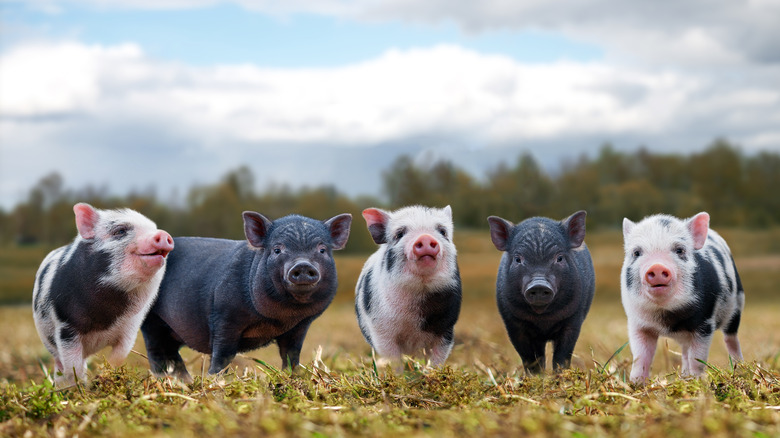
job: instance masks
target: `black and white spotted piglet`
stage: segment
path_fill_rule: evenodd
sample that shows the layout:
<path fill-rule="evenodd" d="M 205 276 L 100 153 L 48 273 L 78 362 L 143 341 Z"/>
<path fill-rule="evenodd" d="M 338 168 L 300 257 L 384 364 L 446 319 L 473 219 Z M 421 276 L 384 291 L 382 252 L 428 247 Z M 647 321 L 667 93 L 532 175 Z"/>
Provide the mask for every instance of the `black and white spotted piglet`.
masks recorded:
<path fill-rule="evenodd" d="M 358 280 L 356 291 L 356 311 L 360 328 L 367 341 L 383 359 L 398 360 L 403 354 L 412 355 L 424 350 L 433 366 L 441 365 L 450 354 L 453 345 L 454 327 L 459 315 L 461 304 L 461 283 L 453 240 L 452 210 L 449 206 L 442 209 L 412 206 L 392 212 L 371 208 L 362 211 L 372 238 L 380 247 L 366 262 Z"/>
<path fill-rule="evenodd" d="M 55 360 L 55 384 L 65 386 L 85 377 L 87 357 L 107 346 L 113 346 L 108 359 L 113 366 L 121 363 L 134 345 L 139 327 L 155 298 L 165 270 L 166 257 L 173 248 L 173 238 L 166 232 L 158 229 L 152 221 L 134 210 L 98 210 L 83 202 L 74 206 L 78 235 L 72 243 L 50 252 L 42 263 L 36 275 L 33 292 L 33 305 L 34 321 L 40 337 Z"/>
<path fill-rule="evenodd" d="M 703 373 L 714 331 L 721 328 L 724 332 L 727 350 L 733 360 L 742 361 L 742 355 L 737 333 L 744 304 L 744 291 L 728 246 L 722 237 L 709 228 L 709 215 L 703 212 L 685 220 L 665 215 L 649 216 L 637 224 L 625 218 L 623 224 L 625 257 L 621 275 L 622 302 L 627 315 L 630 346 L 634 357 L 630 378 L 637 383 L 644 382 L 648 376 L 659 336 L 668 336 L 678 341 L 682 349 L 682 374 L 696 376 Z"/>

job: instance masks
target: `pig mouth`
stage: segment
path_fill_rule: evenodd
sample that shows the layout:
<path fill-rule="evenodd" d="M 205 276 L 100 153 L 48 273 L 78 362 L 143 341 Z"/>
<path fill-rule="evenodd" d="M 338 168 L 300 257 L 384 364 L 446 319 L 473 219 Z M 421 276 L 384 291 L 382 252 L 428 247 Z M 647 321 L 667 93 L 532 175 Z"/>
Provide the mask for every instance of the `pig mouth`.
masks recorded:
<path fill-rule="evenodd" d="M 648 285 L 647 292 L 651 299 L 660 301 L 668 299 L 672 290 L 671 285 L 667 284 L 660 284 L 658 285 Z"/>
<path fill-rule="evenodd" d="M 433 269 L 436 265 L 438 260 L 436 256 L 426 254 L 418 257 L 415 261 L 417 266 L 424 269 Z"/>
<path fill-rule="evenodd" d="M 167 257 L 167 256 L 170 252 L 169 250 L 157 249 L 159 250 L 153 252 L 147 253 L 139 253 L 138 255 L 141 257 L 155 257 L 160 256 L 163 258 Z"/>
<path fill-rule="evenodd" d="M 159 267 L 164 263 L 166 258 L 170 251 L 161 249 L 156 250 L 156 251 L 148 253 L 137 253 L 136 255 L 146 264 L 151 266 L 155 266 Z"/>

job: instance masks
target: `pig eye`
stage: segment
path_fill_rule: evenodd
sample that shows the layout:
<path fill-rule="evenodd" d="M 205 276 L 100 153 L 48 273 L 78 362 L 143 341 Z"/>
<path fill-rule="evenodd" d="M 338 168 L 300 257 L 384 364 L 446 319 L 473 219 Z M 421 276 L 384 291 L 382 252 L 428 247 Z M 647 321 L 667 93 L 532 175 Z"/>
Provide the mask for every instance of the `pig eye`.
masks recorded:
<path fill-rule="evenodd" d="M 685 249 L 682 247 L 679 247 L 675 248 L 675 253 L 679 256 L 684 256 L 685 254 Z"/>
<path fill-rule="evenodd" d="M 274 247 L 273 250 L 274 254 L 280 254 L 281 252 L 281 248 L 279 247 Z"/>
<path fill-rule="evenodd" d="M 319 253 L 321 254 L 325 254 L 326 252 L 326 247 L 324 246 L 320 246 L 319 249 Z"/>
<path fill-rule="evenodd" d="M 558 263 L 562 263 L 564 260 L 564 256 L 562 255 L 558 255 L 556 259 L 557 264 Z"/>
<path fill-rule="evenodd" d="M 130 229 L 126 226 L 122 225 L 115 227 L 110 231 L 111 236 L 114 237 L 122 237 L 126 235 L 129 230 Z"/>
<path fill-rule="evenodd" d="M 515 257 L 514 261 L 519 264 L 522 264 L 524 260 L 522 256 L 515 256 Z"/>
<path fill-rule="evenodd" d="M 447 238 L 447 231 L 445 227 L 441 226 L 437 228 L 437 231 L 445 238 Z"/>
<path fill-rule="evenodd" d="M 641 251 L 639 249 L 635 249 L 633 252 L 634 259 L 635 258 L 637 258 L 641 256 Z"/>
<path fill-rule="evenodd" d="M 406 228 L 401 228 L 396 232 L 394 237 L 396 241 L 400 240 L 404 236 L 406 232 Z"/>

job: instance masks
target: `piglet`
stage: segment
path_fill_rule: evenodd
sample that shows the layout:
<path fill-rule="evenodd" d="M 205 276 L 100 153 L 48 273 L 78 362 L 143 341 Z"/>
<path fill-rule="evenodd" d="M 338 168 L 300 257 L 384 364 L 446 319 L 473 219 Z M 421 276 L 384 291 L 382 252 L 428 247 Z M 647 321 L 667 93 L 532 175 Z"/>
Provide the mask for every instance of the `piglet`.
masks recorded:
<path fill-rule="evenodd" d="M 714 330 L 724 330 L 727 350 L 733 360 L 742 361 L 742 355 L 737 333 L 744 304 L 744 291 L 729 248 L 724 239 L 709 227 L 709 214 L 703 212 L 684 220 L 668 215 L 651 215 L 637 224 L 624 217 L 623 226 L 625 257 L 621 273 L 621 290 L 622 302 L 627 316 L 630 347 L 634 357 L 630 378 L 635 383 L 643 383 L 648 377 L 659 336 L 667 336 L 678 341 L 682 349 L 681 375 L 698 376 L 703 372 Z"/>
<path fill-rule="evenodd" d="M 139 327 L 156 296 L 165 271 L 166 257 L 174 246 L 173 240 L 167 232 L 158 229 L 152 221 L 134 210 L 98 210 L 84 203 L 74 205 L 78 235 L 72 243 L 50 252 L 37 271 L 33 292 L 33 311 L 35 325 L 44 344 L 55 360 L 55 383 L 59 386 L 67 386 L 74 383 L 76 378 L 83 380 L 86 374 L 86 358 L 106 346 L 113 347 L 107 361 L 116 366 L 125 359 L 135 342 Z"/>
<path fill-rule="evenodd" d="M 348 240 L 352 218 L 350 214 L 342 214 L 325 221 L 321 221 L 297 215 L 291 215 L 272 221 L 257 212 L 243 212 L 245 240 L 234 240 L 194 237 L 175 238 L 177 250 L 171 255 L 157 301 L 141 327 L 152 373 L 158 376 L 172 375 L 187 383 L 193 381 L 178 351 L 184 344 L 201 353 L 212 354 L 208 372 L 215 375 L 228 366 L 237 353 L 252 350 L 276 341 L 283 366 L 296 369 L 304 340 L 311 323 L 324 312 L 336 294 L 337 276 L 332 251 L 343 249 Z"/>
<path fill-rule="evenodd" d="M 589 311 L 595 291 L 595 274 L 590 254 L 585 243 L 585 211 L 578 211 L 562 221 L 541 217 L 528 218 L 517 225 L 496 216 L 489 217 L 491 238 L 498 251 L 504 251 L 499 267 L 496 284 L 497 305 L 510 339 L 521 358 L 528 373 L 540 373 L 545 365 L 545 347 L 548 340 L 553 342 L 553 365 L 556 370 L 568 367 L 585 318 Z"/>
<path fill-rule="evenodd" d="M 453 238 L 452 212 L 450 206 L 440 209 L 417 206 L 410 206 L 391 212 L 375 208 L 366 209 L 362 212 L 372 238 L 380 247 L 365 263 L 357 283 L 355 307 L 360 328 L 366 340 L 383 359 L 397 361 L 403 355 L 413 355 L 423 351 L 434 367 L 442 364 L 450 354 L 454 341 L 454 327 L 459 315 L 461 304 L 461 283 Z"/>

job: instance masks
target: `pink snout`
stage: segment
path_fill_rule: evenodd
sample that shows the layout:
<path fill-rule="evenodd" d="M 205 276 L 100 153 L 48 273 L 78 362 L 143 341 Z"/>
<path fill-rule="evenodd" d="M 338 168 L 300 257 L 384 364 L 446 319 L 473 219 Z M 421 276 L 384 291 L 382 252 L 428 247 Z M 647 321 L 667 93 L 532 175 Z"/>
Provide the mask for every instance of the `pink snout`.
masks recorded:
<path fill-rule="evenodd" d="M 645 280 L 649 286 L 654 287 L 658 287 L 669 286 L 673 279 L 672 273 L 670 269 L 660 263 L 656 263 L 647 270 L 645 274 Z"/>
<path fill-rule="evenodd" d="M 440 246 L 438 241 L 432 236 L 428 234 L 421 235 L 414 243 L 412 251 L 418 260 L 426 256 L 429 256 L 435 260 L 440 252 Z"/>
<path fill-rule="evenodd" d="M 170 234 L 162 230 L 158 230 L 152 237 L 153 247 L 157 248 L 157 252 L 164 257 L 174 248 L 174 244 L 173 239 Z"/>
<path fill-rule="evenodd" d="M 158 230 L 150 236 L 144 244 L 140 245 L 139 252 L 141 256 L 161 256 L 164 258 L 173 250 L 174 246 L 173 238 L 166 232 L 162 230 Z"/>

